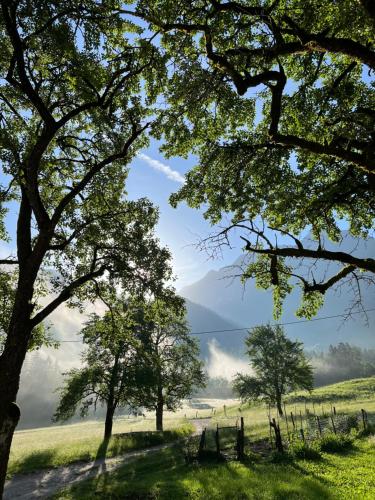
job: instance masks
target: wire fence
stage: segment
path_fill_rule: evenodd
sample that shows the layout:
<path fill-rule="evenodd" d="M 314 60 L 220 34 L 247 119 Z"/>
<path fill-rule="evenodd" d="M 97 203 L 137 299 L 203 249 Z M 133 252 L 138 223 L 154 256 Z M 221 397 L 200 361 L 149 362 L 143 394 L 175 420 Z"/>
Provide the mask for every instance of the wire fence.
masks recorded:
<path fill-rule="evenodd" d="M 234 416 L 222 416 L 218 419 L 213 418 L 204 420 L 205 424 L 202 433 L 189 438 L 186 445 L 185 452 L 188 461 L 210 456 L 227 459 L 240 458 L 249 452 L 255 452 L 261 455 L 267 455 L 274 449 L 283 452 L 295 441 L 300 440 L 309 443 L 320 439 L 329 434 L 343 435 L 350 433 L 352 429 L 363 430 L 375 428 L 375 413 L 367 413 L 364 408 L 356 413 L 338 412 L 332 404 L 328 410 L 317 412 L 315 407 L 303 410 L 287 412 L 285 406 L 282 416 L 277 415 L 273 416 L 269 407 L 266 422 L 254 424 L 250 417 Z"/>

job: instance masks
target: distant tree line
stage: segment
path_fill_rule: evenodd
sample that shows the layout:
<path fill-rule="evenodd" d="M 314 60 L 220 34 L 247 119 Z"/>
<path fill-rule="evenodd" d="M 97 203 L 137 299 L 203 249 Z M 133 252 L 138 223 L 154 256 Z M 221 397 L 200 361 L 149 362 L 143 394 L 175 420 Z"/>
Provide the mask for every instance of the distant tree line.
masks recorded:
<path fill-rule="evenodd" d="M 314 385 L 319 386 L 326 385 L 337 382 L 355 378 L 367 377 L 375 375 L 375 349 L 363 349 L 359 347 L 342 342 L 336 345 L 330 345 L 328 351 L 322 352 L 310 352 L 309 356 L 314 369 Z"/>

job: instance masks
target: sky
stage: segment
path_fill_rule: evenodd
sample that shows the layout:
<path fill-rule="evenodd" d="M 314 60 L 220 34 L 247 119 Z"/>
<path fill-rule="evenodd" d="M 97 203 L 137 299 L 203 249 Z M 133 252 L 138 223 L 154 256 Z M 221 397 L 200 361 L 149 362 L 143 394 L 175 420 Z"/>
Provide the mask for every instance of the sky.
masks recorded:
<path fill-rule="evenodd" d="M 184 181 L 184 175 L 195 163 L 195 158 L 191 157 L 187 160 L 180 158 L 165 159 L 159 151 L 159 146 L 156 141 L 152 141 L 150 147 L 139 152 L 137 157 L 132 162 L 126 186 L 129 199 L 137 199 L 141 197 L 147 197 L 160 209 L 160 217 L 156 232 L 162 244 L 171 250 L 173 258 L 173 268 L 176 279 L 174 285 L 177 290 L 200 279 L 211 269 L 217 269 L 231 264 L 241 252 L 241 245 L 232 250 L 226 250 L 220 258 L 213 260 L 205 253 L 195 248 L 198 240 L 212 232 L 211 226 L 203 217 L 203 211 L 189 208 L 185 203 L 180 203 L 176 210 L 169 205 L 169 196 L 180 188 Z M 11 202 L 5 222 L 8 231 L 13 241 L 15 235 L 18 205 Z M 0 258 L 5 258 L 15 250 L 14 245 L 0 242 Z M 0 183 L 3 177 L 0 173 Z"/>
<path fill-rule="evenodd" d="M 128 196 L 132 199 L 147 195 L 160 209 L 160 219 L 157 229 L 157 233 L 163 245 L 168 246 L 173 256 L 173 268 L 177 279 L 175 283 L 176 288 L 179 289 L 200 279 L 210 270 L 220 268 L 226 265 L 230 265 L 241 254 L 241 244 L 234 248 L 224 250 L 223 254 L 214 260 L 210 256 L 196 248 L 196 244 L 200 238 L 205 237 L 213 231 L 212 227 L 203 217 L 203 211 L 190 208 L 184 203 L 179 204 L 176 210 L 169 205 L 169 196 L 180 188 L 184 181 L 184 175 L 195 163 L 195 158 L 191 157 L 187 160 L 180 158 L 174 158 L 166 160 L 158 150 L 158 143 L 154 141 L 147 150 L 143 150 L 132 163 L 127 183 Z"/>

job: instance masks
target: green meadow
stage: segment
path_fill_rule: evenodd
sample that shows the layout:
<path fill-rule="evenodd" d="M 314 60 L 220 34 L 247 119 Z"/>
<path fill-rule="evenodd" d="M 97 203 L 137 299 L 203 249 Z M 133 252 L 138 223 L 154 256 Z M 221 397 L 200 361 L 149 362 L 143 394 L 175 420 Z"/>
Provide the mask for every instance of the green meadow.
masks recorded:
<path fill-rule="evenodd" d="M 55 496 L 62 499 L 117 498 L 162 499 L 181 498 L 204 499 L 239 498 L 280 499 L 291 498 L 322 499 L 326 498 L 375 499 L 375 436 L 370 433 L 365 436 L 356 435 L 351 448 L 335 453 L 322 452 L 319 460 L 292 459 L 289 455 L 279 460 L 250 453 L 244 462 L 212 462 L 199 465 L 186 465 L 181 446 L 167 449 L 125 465 L 116 471 L 82 483 Z M 103 456 L 112 457 L 130 451 L 168 442 L 179 441 L 192 433 L 194 428 L 189 419 L 193 417 L 204 418 L 203 424 L 213 428 L 238 422 L 240 416 L 244 417 L 246 437 L 250 443 L 269 436 L 268 415 L 275 416 L 274 410 L 260 404 L 244 405 L 218 402 L 215 410 L 204 410 L 182 409 L 176 415 L 168 414 L 165 420 L 166 430 L 162 433 L 154 432 L 154 418 L 120 418 L 115 421 L 113 437 L 103 446 L 103 422 L 89 421 L 68 425 L 20 431 L 16 433 L 12 448 L 9 472 L 11 474 L 65 465 L 80 460 L 91 460 Z M 304 426 L 306 408 L 317 413 L 330 413 L 335 406 L 336 412 L 357 415 L 363 407 L 368 413 L 370 423 L 375 419 L 375 377 L 364 379 L 356 379 L 316 389 L 310 394 L 300 392 L 288 395 L 284 406 L 288 415 L 292 412 L 298 420 L 302 417 Z M 286 432 L 285 419 L 279 419 L 282 432 Z"/>

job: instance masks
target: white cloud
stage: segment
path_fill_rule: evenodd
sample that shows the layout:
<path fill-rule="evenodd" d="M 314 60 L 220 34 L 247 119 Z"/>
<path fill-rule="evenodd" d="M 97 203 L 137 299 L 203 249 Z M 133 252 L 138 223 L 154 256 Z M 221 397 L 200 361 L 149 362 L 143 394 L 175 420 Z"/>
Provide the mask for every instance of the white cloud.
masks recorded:
<path fill-rule="evenodd" d="M 253 373 L 252 369 L 247 361 L 240 358 L 237 358 L 226 353 L 220 349 L 215 341 L 208 343 L 209 353 L 209 359 L 207 365 L 207 370 L 210 378 L 224 378 L 232 382 L 233 377 L 238 373 L 244 373 L 249 374 Z"/>
<path fill-rule="evenodd" d="M 169 179 L 179 183 L 184 184 L 186 179 L 177 171 L 172 169 L 172 168 L 158 160 L 156 160 L 143 153 L 139 153 L 137 157 L 144 161 L 150 166 L 154 169 L 159 171 L 163 173 Z"/>

